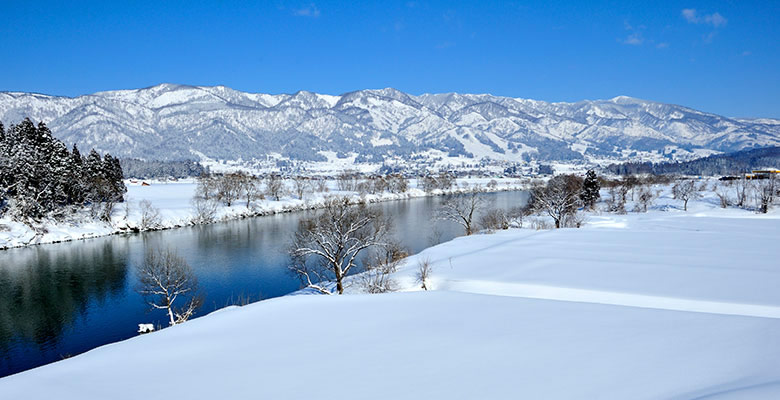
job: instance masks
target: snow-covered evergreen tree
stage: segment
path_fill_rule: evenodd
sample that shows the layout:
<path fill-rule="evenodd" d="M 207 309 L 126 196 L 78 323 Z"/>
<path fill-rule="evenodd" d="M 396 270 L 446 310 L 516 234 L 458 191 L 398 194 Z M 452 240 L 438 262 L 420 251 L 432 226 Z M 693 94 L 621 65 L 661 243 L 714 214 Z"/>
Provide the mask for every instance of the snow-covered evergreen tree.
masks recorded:
<path fill-rule="evenodd" d="M 122 169 L 118 160 L 108 155 L 104 159 L 93 149 L 88 158 L 83 160 L 77 148 L 71 154 L 64 143 L 54 138 L 47 126 L 42 122 L 36 126 L 31 120 L 26 119 L 17 125 L 13 125 L 6 131 L 0 123 L 0 214 L 11 208 L 14 218 L 21 220 L 38 220 L 54 211 L 70 205 L 81 205 L 86 200 L 94 203 L 107 202 L 121 202 L 126 189 L 122 181 Z"/>
<path fill-rule="evenodd" d="M 83 204 L 86 198 L 87 189 L 87 185 L 85 181 L 84 168 L 84 159 L 81 155 L 78 148 L 74 143 L 72 152 L 70 155 L 70 169 L 69 173 L 71 180 L 71 184 L 68 191 L 69 204 Z"/>
<path fill-rule="evenodd" d="M 580 198 L 586 208 L 592 209 L 600 197 L 600 183 L 598 178 L 596 174 L 593 170 L 589 170 L 583 182 L 582 190 L 580 194 Z"/>
<path fill-rule="evenodd" d="M 5 129 L 1 121 L 0 124 L 0 216 L 7 205 L 8 197 L 7 193 L 10 189 L 9 187 L 11 183 L 10 172 L 10 156 L 8 150 L 9 145 L 6 139 Z"/>
<path fill-rule="evenodd" d="M 103 162 L 103 172 L 107 182 L 107 201 L 119 202 L 122 200 L 127 190 L 123 182 L 123 172 L 119 160 L 107 153 L 104 157 Z"/>

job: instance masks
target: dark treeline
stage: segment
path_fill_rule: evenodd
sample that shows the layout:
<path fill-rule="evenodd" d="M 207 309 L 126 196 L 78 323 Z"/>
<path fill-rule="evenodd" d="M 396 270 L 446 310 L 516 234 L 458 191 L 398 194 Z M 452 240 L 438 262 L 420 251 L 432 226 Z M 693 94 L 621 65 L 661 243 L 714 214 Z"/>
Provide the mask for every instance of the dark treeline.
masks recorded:
<path fill-rule="evenodd" d="M 123 173 L 119 160 L 107 154 L 102 158 L 94 149 L 84 158 L 76 146 L 70 152 L 64 143 L 54 137 L 49 129 L 41 122 L 36 126 L 29 118 L 16 125 L 10 126 L 6 131 L 0 122 L 0 216 L 8 211 L 15 220 L 37 220 L 53 212 L 54 216 L 62 216 L 69 206 L 80 206 L 88 204 L 110 204 L 123 201 L 126 188 L 122 181 Z"/>
<path fill-rule="evenodd" d="M 125 178 L 149 179 L 156 178 L 176 178 L 178 179 L 190 177 L 197 177 L 203 174 L 208 174 L 208 169 L 203 167 L 200 163 L 191 160 L 175 161 L 150 161 L 135 159 L 123 159 L 121 163 Z"/>
<path fill-rule="evenodd" d="M 710 156 L 686 162 L 678 162 L 656 163 L 646 162 L 640 163 L 632 162 L 611 165 L 606 168 L 607 172 L 620 175 L 637 174 L 653 174 L 698 175 L 709 176 L 739 174 L 749 172 L 754 169 L 766 167 L 777 167 L 780 163 L 780 146 L 763 148 Z"/>

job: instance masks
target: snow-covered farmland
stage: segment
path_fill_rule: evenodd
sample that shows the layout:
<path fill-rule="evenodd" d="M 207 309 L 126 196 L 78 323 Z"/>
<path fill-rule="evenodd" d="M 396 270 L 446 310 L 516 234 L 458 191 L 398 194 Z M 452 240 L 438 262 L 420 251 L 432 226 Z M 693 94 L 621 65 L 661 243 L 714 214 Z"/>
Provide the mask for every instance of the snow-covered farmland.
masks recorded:
<path fill-rule="evenodd" d="M 52 243 L 130 232 L 140 229 L 142 216 L 140 203 L 146 199 L 159 213 L 159 220 L 152 229 L 167 229 L 191 225 L 196 212 L 192 202 L 197 186 L 193 181 L 167 182 L 151 182 L 151 186 L 142 186 L 141 182 L 132 183 L 128 181 L 127 202 L 115 205 L 112 224 L 100 222 L 89 217 L 87 210 L 76 213 L 64 221 L 46 220 L 32 226 L 14 221 L 7 217 L 0 217 L 0 249 L 39 244 Z M 405 193 L 382 193 L 361 195 L 355 192 L 341 192 L 337 190 L 335 182 L 329 182 L 330 191 L 326 192 L 307 193 L 302 200 L 289 194 L 277 201 L 271 199 L 255 200 L 247 208 L 246 201 L 240 200 L 229 207 L 222 205 L 217 208 L 215 221 L 222 221 L 285 212 L 316 208 L 320 207 L 329 196 L 347 196 L 356 201 L 376 202 L 406 199 L 441 194 L 440 189 L 428 193 L 416 187 L 416 180 L 411 180 L 409 190 Z M 458 184 L 452 191 L 463 191 L 478 185 L 485 191 L 516 190 L 526 188 L 518 180 L 497 178 L 498 185 L 493 189 L 486 186 L 493 179 L 479 178 L 457 179 Z M 292 184 L 287 182 L 288 188 Z"/>
<path fill-rule="evenodd" d="M 429 249 L 404 261 L 394 276 L 403 291 L 379 295 L 360 294 L 357 284 L 344 296 L 288 296 L 245 306 L 225 309 L 172 328 L 100 348 L 76 357 L 0 380 L 0 398 L 116 399 L 155 398 L 271 398 L 396 399 L 400 398 L 659 399 L 780 399 L 780 249 L 776 243 L 780 229 L 780 212 L 760 216 L 749 211 L 719 208 L 710 196 L 690 202 L 688 212 L 682 211 L 676 201 L 663 196 L 649 213 L 591 214 L 582 229 L 537 230 L 517 229 L 459 238 Z M 423 259 L 433 265 L 427 291 L 422 291 L 414 277 Z"/>

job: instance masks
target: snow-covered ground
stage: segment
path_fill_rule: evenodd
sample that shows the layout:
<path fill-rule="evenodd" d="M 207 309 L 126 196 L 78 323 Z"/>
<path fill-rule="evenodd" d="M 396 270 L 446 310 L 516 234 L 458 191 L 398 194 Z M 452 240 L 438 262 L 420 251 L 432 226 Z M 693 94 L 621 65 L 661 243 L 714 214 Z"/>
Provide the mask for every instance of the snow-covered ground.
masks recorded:
<path fill-rule="evenodd" d="M 105 223 L 92 219 L 85 210 L 69 217 L 68 221 L 60 222 L 52 220 L 43 221 L 34 227 L 14 221 L 7 217 L 0 217 L 0 249 L 83 239 L 133 231 L 140 228 L 142 215 L 139 203 L 144 200 L 149 201 L 153 207 L 159 210 L 159 222 L 154 229 L 166 229 L 192 225 L 195 213 L 192 201 L 197 185 L 192 181 L 167 182 L 149 181 L 150 186 L 142 186 L 140 180 L 134 183 L 128 182 L 127 202 L 115 205 L 112 224 Z M 217 210 L 216 221 L 223 221 L 320 207 L 329 196 L 347 196 L 356 201 L 374 202 L 396 200 L 443 194 L 438 190 L 428 193 L 416 187 L 416 180 L 411 180 L 409 192 L 398 194 L 387 192 L 362 196 L 355 192 L 339 192 L 334 181 L 329 182 L 330 191 L 324 192 L 307 193 L 302 200 L 289 193 L 278 201 L 269 199 L 252 201 L 248 208 L 244 199 L 240 199 L 230 207 L 220 205 Z M 494 189 L 486 186 L 493 179 L 487 178 L 458 179 L 458 185 L 453 191 L 461 191 L 478 184 L 485 191 L 518 190 L 526 187 L 516 179 L 495 178 L 498 184 Z M 291 182 L 287 182 L 288 188 L 292 186 Z"/>
<path fill-rule="evenodd" d="M 668 191 L 648 213 L 590 214 L 582 229 L 537 230 L 517 229 L 458 238 L 406 259 L 394 276 L 403 291 L 379 295 L 360 294 L 359 285 L 353 285 L 345 296 L 287 296 L 240 307 L 228 308 L 172 328 L 100 348 L 72 358 L 0 380 L 0 398 L 116 399 L 199 398 L 451 399 L 780 399 L 780 247 L 776 246 L 780 231 L 780 211 L 762 215 L 743 210 L 718 208 L 712 196 L 690 202 L 688 213 L 681 210 L 681 202 L 667 198 Z M 422 291 L 414 277 L 422 259 L 433 265 L 428 291 Z"/>

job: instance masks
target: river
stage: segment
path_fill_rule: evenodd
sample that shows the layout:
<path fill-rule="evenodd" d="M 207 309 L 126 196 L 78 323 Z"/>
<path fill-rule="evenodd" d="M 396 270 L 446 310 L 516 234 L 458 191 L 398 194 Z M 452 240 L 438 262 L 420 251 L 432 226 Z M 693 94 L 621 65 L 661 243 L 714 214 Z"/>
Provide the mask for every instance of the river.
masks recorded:
<path fill-rule="evenodd" d="M 312 211 L 273 215 L 170 230 L 113 236 L 0 251 L 0 377 L 5 376 L 72 356 L 106 344 L 136 336 L 137 323 L 150 323 L 166 326 L 166 315 L 160 310 L 150 312 L 140 295 L 135 292 L 137 281 L 134 270 L 147 250 L 161 247 L 174 249 L 192 265 L 206 300 L 197 315 L 202 316 L 214 310 L 249 299 L 253 301 L 286 295 L 300 288 L 300 282 L 286 270 L 289 259 L 285 251 L 300 219 Z M 373 204 L 393 218 L 395 236 L 413 255 L 427 247 L 463 234 L 460 225 L 444 221 L 433 222 L 433 217 L 444 197 L 427 197 Z M 494 207 L 507 209 L 525 204 L 527 193 L 519 191 L 480 194 Z"/>

